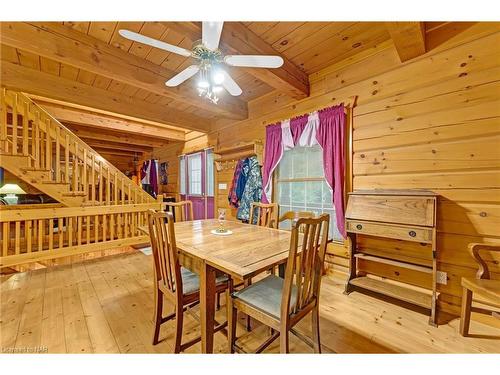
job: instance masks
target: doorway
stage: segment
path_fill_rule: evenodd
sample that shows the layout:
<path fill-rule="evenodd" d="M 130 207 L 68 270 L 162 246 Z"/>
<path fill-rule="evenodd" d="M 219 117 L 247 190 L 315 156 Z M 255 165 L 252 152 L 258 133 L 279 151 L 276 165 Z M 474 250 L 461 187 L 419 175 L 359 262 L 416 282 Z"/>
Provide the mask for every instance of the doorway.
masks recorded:
<path fill-rule="evenodd" d="M 180 156 L 180 191 L 181 199 L 192 201 L 194 220 L 214 218 L 214 176 L 213 153 L 212 149 L 205 150 Z"/>

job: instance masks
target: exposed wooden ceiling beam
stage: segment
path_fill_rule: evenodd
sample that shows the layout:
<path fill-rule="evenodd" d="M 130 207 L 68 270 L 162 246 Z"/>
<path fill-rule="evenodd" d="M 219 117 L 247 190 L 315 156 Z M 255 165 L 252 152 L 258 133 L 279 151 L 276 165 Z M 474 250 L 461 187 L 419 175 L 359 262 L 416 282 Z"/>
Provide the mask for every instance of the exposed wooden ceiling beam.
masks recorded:
<path fill-rule="evenodd" d="M 119 150 L 115 150 L 98 146 L 96 147 L 92 147 L 95 151 L 102 155 L 107 161 L 108 159 L 106 156 L 130 158 L 132 161 L 136 153 L 138 157 L 141 157 L 143 153 L 142 152 L 138 152 Z"/>
<path fill-rule="evenodd" d="M 105 43 L 93 37 L 56 23 L 46 23 L 2 22 L 0 32 L 0 42 L 7 45 L 74 66 L 78 68 L 141 88 L 163 96 L 169 97 L 229 118 L 244 119 L 248 117 L 248 110 L 245 102 L 237 98 L 226 96 L 216 105 L 200 97 L 195 89 L 187 85 L 181 85 L 175 88 L 169 88 L 165 86 L 165 82 L 177 73 L 175 72 Z"/>
<path fill-rule="evenodd" d="M 106 130 L 116 132 L 128 133 L 128 135 L 139 136 L 147 135 L 158 139 L 178 141 L 185 141 L 185 133 L 182 131 L 169 129 L 120 119 L 88 111 L 78 109 L 66 106 L 42 102 L 36 102 L 42 107 L 48 111 L 53 116 L 60 121 L 72 124 L 80 124 L 90 129 L 95 129 L 94 134 L 100 130 Z"/>
<path fill-rule="evenodd" d="M 107 140 L 98 140 L 92 139 L 82 138 L 83 141 L 91 147 L 94 148 L 106 149 L 123 151 L 138 152 L 136 153 L 152 152 L 153 148 L 150 147 L 137 145 L 133 144 L 129 144 L 110 142 Z"/>
<path fill-rule="evenodd" d="M 51 98 L 71 103 L 80 104 L 85 106 L 114 112 L 170 125 L 203 132 L 208 132 L 213 121 L 190 114 L 170 109 L 143 101 L 136 100 L 128 96 L 97 88 L 11 63 L 1 60 L 1 73 L 0 77 L 2 84 L 8 88 L 23 91 L 27 93 Z"/>
<path fill-rule="evenodd" d="M 273 69 L 243 68 L 251 75 L 277 89 L 296 99 L 302 99 L 309 96 L 309 82 L 307 74 L 301 70 L 289 60 L 285 57 L 281 56 L 284 60 L 284 64 L 281 68 Z M 224 25 L 221 40 L 221 49 L 230 54 L 265 55 L 281 55 L 274 48 L 240 22 L 226 22 Z M 164 24 L 168 27 L 174 28 L 182 35 L 186 36 L 192 40 L 196 40 L 201 39 L 201 23 L 197 22 L 168 22 Z"/>
<path fill-rule="evenodd" d="M 88 140 L 100 140 L 105 139 L 110 142 L 130 144 L 155 148 L 164 146 L 169 143 L 165 140 L 163 141 L 157 138 L 149 137 L 144 137 L 136 133 L 129 133 L 112 131 L 108 131 L 101 128 L 97 129 L 84 125 L 80 125 L 69 123 L 62 123 L 80 138 Z"/>
<path fill-rule="evenodd" d="M 402 62 L 406 61 L 426 53 L 425 30 L 424 22 L 386 22 L 386 26 L 393 41 L 401 61 Z"/>

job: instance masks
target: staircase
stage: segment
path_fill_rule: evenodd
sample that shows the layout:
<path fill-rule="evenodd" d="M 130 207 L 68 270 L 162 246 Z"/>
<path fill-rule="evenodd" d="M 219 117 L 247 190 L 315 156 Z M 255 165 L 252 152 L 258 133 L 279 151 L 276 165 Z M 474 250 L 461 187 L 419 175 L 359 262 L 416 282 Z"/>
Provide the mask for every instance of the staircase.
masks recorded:
<path fill-rule="evenodd" d="M 120 171 L 106 160 L 52 116 L 23 93 L 3 89 L 1 90 L 0 115 L 0 166 L 42 192 L 50 196 L 67 207 L 79 207 L 109 205 L 124 205 L 144 203 L 156 203 L 155 199 L 145 192 Z"/>
<path fill-rule="evenodd" d="M 38 205 L 0 206 L 0 268 L 64 257 L 91 252 L 101 252 L 106 250 L 148 243 L 150 238 L 145 231 L 149 210 L 163 210 L 161 199 L 155 200 L 116 168 L 23 93 L 2 89 L 0 93 L 0 166 L 59 202 L 64 206 Z"/>

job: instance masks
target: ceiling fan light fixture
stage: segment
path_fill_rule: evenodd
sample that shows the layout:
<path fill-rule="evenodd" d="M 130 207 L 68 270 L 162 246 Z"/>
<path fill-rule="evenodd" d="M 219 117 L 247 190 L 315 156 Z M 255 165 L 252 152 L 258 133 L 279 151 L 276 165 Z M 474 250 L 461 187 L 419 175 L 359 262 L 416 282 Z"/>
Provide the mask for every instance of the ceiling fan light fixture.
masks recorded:
<path fill-rule="evenodd" d="M 204 80 L 200 80 L 198 83 L 198 87 L 204 89 L 210 88 L 209 87 L 210 85 L 208 81 Z"/>
<path fill-rule="evenodd" d="M 224 89 L 222 88 L 224 87 L 220 86 L 217 85 L 213 87 L 212 90 L 214 93 L 218 93 L 222 91 Z"/>
<path fill-rule="evenodd" d="M 224 73 L 219 70 L 215 70 L 212 75 L 212 79 L 214 83 L 214 84 L 218 85 L 222 84 L 225 78 Z"/>

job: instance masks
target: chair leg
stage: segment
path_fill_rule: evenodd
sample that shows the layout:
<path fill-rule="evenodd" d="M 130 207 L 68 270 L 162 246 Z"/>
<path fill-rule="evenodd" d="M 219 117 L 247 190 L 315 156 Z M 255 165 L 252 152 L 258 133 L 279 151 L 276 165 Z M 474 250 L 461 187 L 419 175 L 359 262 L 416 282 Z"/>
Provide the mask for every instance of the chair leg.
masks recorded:
<path fill-rule="evenodd" d="M 246 328 L 247 332 L 250 332 L 252 328 L 251 327 L 251 317 L 248 315 L 247 314 L 246 321 Z M 247 279 L 244 284 L 246 288 L 252 284 L 252 280 L 251 279 Z"/>
<path fill-rule="evenodd" d="M 321 354 L 320 332 L 319 321 L 319 305 L 316 305 L 312 311 L 312 328 L 311 326 L 314 345 L 314 353 L 318 353 Z"/>
<path fill-rule="evenodd" d="M 289 331 L 285 328 L 281 328 L 280 333 L 280 353 L 284 354 L 288 354 L 289 352 Z"/>
<path fill-rule="evenodd" d="M 154 328 L 152 343 L 154 345 L 158 344 L 159 340 L 159 336 L 161 324 L 163 313 L 163 294 L 160 290 L 156 289 L 155 294 L 155 304 L 156 306 L 154 312 L 154 318 L 153 320 L 155 325 Z"/>
<path fill-rule="evenodd" d="M 465 337 L 469 335 L 469 330 L 471 314 L 472 295 L 472 291 L 464 287 L 463 289 L 462 300 L 461 314 L 460 325 L 460 334 Z"/>
<path fill-rule="evenodd" d="M 176 333 L 175 344 L 174 353 L 180 353 L 181 349 L 182 338 L 183 324 L 183 308 L 182 304 L 178 303 L 177 302 L 176 311 L 176 318 L 175 316 L 176 324 Z"/>
<path fill-rule="evenodd" d="M 236 339 L 237 312 L 233 305 L 232 296 L 231 298 L 232 288 L 232 282 L 226 290 L 226 307 L 227 311 L 228 331 L 228 345 L 229 353 L 234 353 L 234 347 Z"/>

